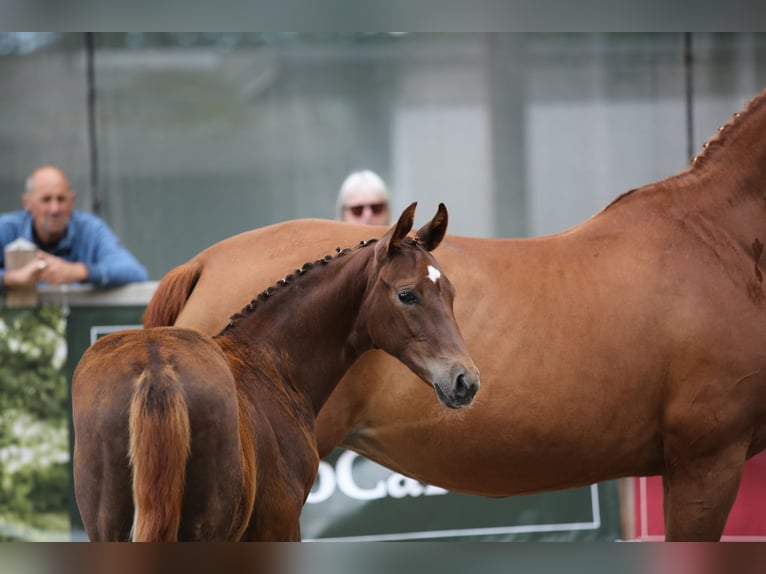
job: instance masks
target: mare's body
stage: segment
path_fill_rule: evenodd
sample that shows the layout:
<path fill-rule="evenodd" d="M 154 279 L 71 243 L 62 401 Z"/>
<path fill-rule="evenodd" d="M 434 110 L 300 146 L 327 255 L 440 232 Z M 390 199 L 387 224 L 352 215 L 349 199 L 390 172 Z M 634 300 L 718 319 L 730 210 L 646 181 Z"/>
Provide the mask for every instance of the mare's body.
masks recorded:
<path fill-rule="evenodd" d="M 663 475 L 666 531 L 668 540 L 718 540 L 736 494 L 745 460 L 766 447 L 766 299 L 763 252 L 766 233 L 766 95 L 761 95 L 706 145 L 706 149 L 683 173 L 623 194 L 594 217 L 560 234 L 530 239 L 487 239 L 447 236 L 436 253 L 461 295 L 455 306 L 456 317 L 482 376 L 482 393 L 469 411 L 444 415 L 396 361 L 380 353 L 368 353 L 350 369 L 321 412 L 316 426 L 321 456 L 340 444 L 401 473 L 456 491 L 492 496 L 504 496 L 575 487 L 625 476 Z M 247 297 L 246 287 L 256 281 L 267 285 L 277 273 L 272 260 L 283 256 L 298 261 L 327 248 L 375 234 L 368 228 L 318 220 L 285 222 L 236 236 L 212 246 L 164 277 L 145 315 L 146 324 L 186 324 L 213 333 Z"/>
<path fill-rule="evenodd" d="M 437 246 L 446 231 L 447 217 L 444 208 L 412 238 L 406 238 L 413 222 L 414 204 L 403 213 L 397 225 L 378 242 L 369 242 L 308 264 L 259 295 L 215 337 L 180 327 L 162 327 L 114 333 L 99 340 L 85 352 L 73 376 L 72 393 L 75 438 L 74 461 L 75 492 L 85 528 L 91 540 L 171 541 L 176 540 L 300 540 L 300 512 L 315 479 L 319 460 L 314 432 L 316 414 L 353 361 L 371 347 L 381 348 L 399 359 L 434 388 L 442 404 L 455 410 L 470 403 L 478 387 L 478 372 L 469 357 L 452 312 L 454 290 L 429 252 Z"/>

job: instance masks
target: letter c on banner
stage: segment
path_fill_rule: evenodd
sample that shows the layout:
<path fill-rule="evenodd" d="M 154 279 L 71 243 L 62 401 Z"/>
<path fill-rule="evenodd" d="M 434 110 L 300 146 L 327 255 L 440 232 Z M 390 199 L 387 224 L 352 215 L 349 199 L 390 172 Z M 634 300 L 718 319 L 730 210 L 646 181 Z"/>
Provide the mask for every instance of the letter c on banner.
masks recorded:
<path fill-rule="evenodd" d="M 336 464 L 337 478 L 337 486 L 344 494 L 350 498 L 358 500 L 373 500 L 385 497 L 387 493 L 385 482 L 382 480 L 378 481 L 375 487 L 370 489 L 364 489 L 357 485 L 353 478 L 353 464 L 355 460 L 359 455 L 352 451 L 344 451 L 339 457 Z"/>

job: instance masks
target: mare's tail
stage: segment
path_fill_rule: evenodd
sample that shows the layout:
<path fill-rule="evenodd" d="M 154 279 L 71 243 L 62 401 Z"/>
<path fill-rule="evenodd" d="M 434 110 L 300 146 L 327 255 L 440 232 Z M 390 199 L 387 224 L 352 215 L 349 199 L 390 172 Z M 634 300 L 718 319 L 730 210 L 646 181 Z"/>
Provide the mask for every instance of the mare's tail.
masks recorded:
<path fill-rule="evenodd" d="M 143 316 L 143 324 L 145 328 L 160 326 L 173 326 L 180 313 L 193 290 L 202 272 L 202 265 L 195 258 L 172 269 L 161 279 L 153 296 L 145 309 Z"/>
<path fill-rule="evenodd" d="M 130 449 L 129 453 L 133 476 L 133 496 L 135 508 L 133 531 L 133 541 L 176 541 L 181 518 L 186 466 L 190 451 L 191 437 L 188 406 L 184 392 L 172 369 L 167 368 L 157 371 L 144 371 L 139 378 L 131 401 L 129 415 Z"/>

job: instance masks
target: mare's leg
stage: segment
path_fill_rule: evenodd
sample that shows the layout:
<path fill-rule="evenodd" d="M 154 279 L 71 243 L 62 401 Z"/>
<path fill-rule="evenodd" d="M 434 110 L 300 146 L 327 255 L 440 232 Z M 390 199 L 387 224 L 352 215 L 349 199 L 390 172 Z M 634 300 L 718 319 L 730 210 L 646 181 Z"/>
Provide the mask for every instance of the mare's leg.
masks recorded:
<path fill-rule="evenodd" d="M 666 452 L 666 471 L 663 477 L 664 493 L 664 508 L 666 541 L 716 541 L 720 539 L 740 485 L 747 449 L 747 443 L 739 442 L 704 456 L 687 454 L 682 451 Z"/>

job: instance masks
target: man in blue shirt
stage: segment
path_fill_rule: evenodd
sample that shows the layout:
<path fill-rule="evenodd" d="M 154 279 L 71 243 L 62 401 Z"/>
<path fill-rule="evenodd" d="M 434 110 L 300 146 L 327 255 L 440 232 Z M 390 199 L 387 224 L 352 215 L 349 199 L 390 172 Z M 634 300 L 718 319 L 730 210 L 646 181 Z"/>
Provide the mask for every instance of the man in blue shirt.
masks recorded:
<path fill-rule="evenodd" d="M 147 271 L 121 243 L 106 223 L 93 214 L 73 210 L 76 193 L 70 189 L 68 180 L 63 171 L 54 166 L 48 165 L 36 169 L 27 180 L 26 190 L 22 195 L 22 202 L 25 209 L 0 215 L 0 282 L 2 287 L 27 286 L 42 282 L 53 285 L 84 282 L 100 287 L 115 286 L 131 282 L 139 282 L 148 280 Z M 19 238 L 24 238 L 37 246 L 36 258 L 28 264 L 16 270 L 5 270 L 4 246 Z"/>

